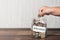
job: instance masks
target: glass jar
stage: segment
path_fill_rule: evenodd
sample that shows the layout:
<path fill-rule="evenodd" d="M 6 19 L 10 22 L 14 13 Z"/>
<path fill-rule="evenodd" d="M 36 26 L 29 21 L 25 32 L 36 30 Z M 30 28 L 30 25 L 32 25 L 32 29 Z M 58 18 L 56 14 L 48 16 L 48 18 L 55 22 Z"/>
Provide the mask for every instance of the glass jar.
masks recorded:
<path fill-rule="evenodd" d="M 46 21 L 48 21 L 43 17 L 38 17 L 38 19 L 33 19 L 32 32 L 33 37 L 36 38 L 40 38 L 38 37 L 45 38 L 47 34 L 47 25 Z"/>

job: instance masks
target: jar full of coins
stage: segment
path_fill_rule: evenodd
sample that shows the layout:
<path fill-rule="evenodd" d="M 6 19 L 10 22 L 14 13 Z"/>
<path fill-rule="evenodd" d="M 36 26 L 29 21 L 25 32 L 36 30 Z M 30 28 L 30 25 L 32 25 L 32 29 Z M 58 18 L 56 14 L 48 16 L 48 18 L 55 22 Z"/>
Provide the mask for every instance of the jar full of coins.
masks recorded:
<path fill-rule="evenodd" d="M 38 19 L 33 19 L 32 30 L 32 34 L 34 38 L 40 38 L 38 37 L 42 38 L 45 38 L 47 34 L 47 21 L 46 23 L 47 19 L 45 19 L 45 18 L 41 16 L 41 17 L 36 18 Z"/>

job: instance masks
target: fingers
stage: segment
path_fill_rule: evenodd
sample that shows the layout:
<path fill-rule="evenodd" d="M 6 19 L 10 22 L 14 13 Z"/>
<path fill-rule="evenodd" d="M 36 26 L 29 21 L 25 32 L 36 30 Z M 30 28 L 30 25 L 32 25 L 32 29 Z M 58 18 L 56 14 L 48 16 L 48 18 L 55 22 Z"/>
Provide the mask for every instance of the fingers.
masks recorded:
<path fill-rule="evenodd" d="M 38 17 L 44 16 L 43 12 L 39 12 L 38 15 Z"/>
<path fill-rule="evenodd" d="M 38 12 L 38 16 L 43 16 L 45 14 L 43 13 L 44 9 L 43 6 L 42 8 L 40 8 Z"/>
<path fill-rule="evenodd" d="M 40 8 L 38 12 L 39 12 L 38 15 L 40 16 L 44 16 L 47 11 L 48 7 L 46 6 L 44 6 Z"/>

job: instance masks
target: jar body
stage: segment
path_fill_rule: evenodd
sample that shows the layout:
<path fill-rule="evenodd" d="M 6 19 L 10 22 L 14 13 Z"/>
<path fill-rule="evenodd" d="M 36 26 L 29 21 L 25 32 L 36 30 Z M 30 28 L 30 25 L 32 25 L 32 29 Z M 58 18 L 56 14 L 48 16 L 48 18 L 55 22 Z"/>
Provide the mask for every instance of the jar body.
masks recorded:
<path fill-rule="evenodd" d="M 40 38 L 38 37 L 45 38 L 47 34 L 47 24 L 45 23 L 39 22 L 42 20 L 38 19 L 40 20 L 37 19 L 34 19 L 33 21 L 32 30 L 32 34 L 34 38 Z"/>

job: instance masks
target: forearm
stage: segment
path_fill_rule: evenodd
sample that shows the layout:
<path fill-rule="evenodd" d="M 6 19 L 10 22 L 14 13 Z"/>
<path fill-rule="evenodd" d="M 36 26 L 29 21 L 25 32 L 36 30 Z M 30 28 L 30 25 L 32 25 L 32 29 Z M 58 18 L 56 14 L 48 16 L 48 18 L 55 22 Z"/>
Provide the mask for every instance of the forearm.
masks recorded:
<path fill-rule="evenodd" d="M 53 12 L 51 14 L 53 15 L 60 16 L 60 7 L 52 7 Z"/>

